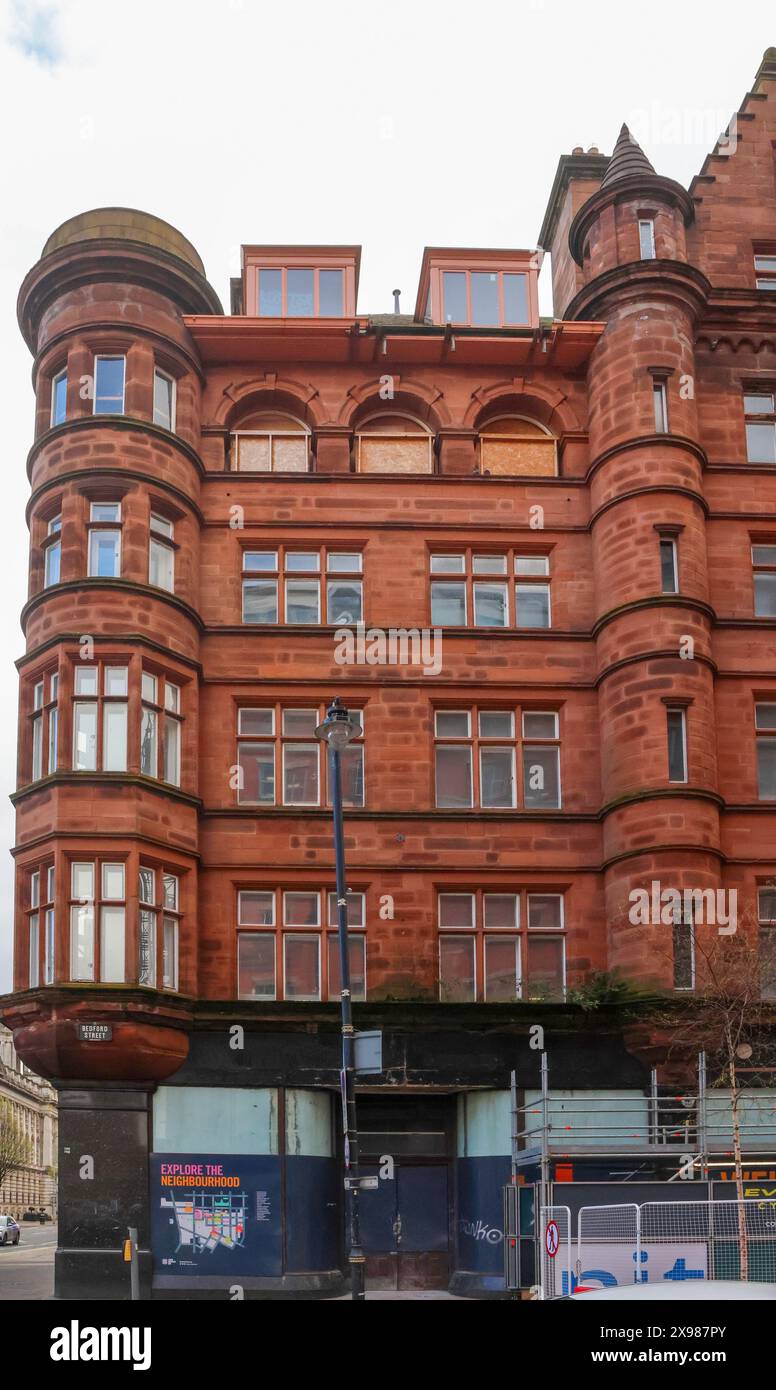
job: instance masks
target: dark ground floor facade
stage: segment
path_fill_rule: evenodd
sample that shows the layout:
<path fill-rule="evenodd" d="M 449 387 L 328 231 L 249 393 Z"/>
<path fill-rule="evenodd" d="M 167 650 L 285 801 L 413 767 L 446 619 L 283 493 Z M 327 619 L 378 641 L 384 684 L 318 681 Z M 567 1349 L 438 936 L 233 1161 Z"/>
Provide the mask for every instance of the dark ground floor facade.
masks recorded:
<path fill-rule="evenodd" d="M 118 1080 L 60 1079 L 59 1246 L 56 1256 L 56 1295 L 61 1298 L 107 1299 L 128 1297 L 129 1269 L 121 1254 L 129 1226 L 138 1229 L 142 1295 L 156 1299 L 332 1298 L 346 1292 L 338 1021 L 335 1010 L 253 1019 L 219 1004 L 192 1022 L 184 1065 L 157 1085 Z M 554 1154 L 549 1175 L 568 1198 L 590 1187 L 599 1202 L 631 1200 L 624 1189 L 635 1183 L 663 1190 L 679 1162 L 673 1150 L 662 1158 L 641 1153 L 640 1137 L 649 1117 L 650 1064 L 631 1047 L 628 1030 L 606 1018 L 516 1018 L 512 1009 L 464 1020 L 461 1010 L 396 1005 L 360 1011 L 357 1028 L 383 1030 L 383 1072 L 362 1079 L 357 1092 L 362 1172 L 378 1181 L 359 1198 L 368 1287 L 381 1290 L 444 1289 L 471 1297 L 509 1297 L 505 1281 L 504 1187 L 510 1183 L 515 1099 L 530 1115 L 540 1108 L 541 1040 L 552 1062 L 552 1096 L 559 1115 L 570 1102 L 578 1106 L 573 1126 L 589 1127 L 612 1096 L 634 1122 L 632 1152 L 612 1154 L 594 1140 L 579 1156 Z M 536 1277 L 537 1165 L 522 1169 L 521 1283 L 529 1289 Z M 765 1144 L 753 1157 L 752 1171 L 776 1207 L 776 1159 L 769 1162 Z M 708 1184 L 692 1182 L 681 1189 L 708 1196 Z M 112 1040 L 87 1044 L 93 1049 L 110 1048 Z"/>

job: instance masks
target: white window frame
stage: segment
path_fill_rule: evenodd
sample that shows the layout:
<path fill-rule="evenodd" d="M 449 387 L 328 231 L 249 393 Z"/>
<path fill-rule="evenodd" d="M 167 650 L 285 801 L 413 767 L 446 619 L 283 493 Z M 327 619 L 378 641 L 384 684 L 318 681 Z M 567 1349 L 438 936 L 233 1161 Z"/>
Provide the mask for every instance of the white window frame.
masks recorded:
<path fill-rule="evenodd" d="M 175 549 L 173 541 L 174 535 L 174 524 L 160 514 L 151 511 L 149 525 L 148 570 L 148 581 L 151 587 L 158 588 L 163 592 L 175 593 Z M 170 558 L 170 576 L 171 582 L 169 586 L 158 584 L 151 578 L 152 568 L 152 554 L 154 546 L 168 554 Z M 154 522 L 161 523 L 164 528 L 169 527 L 169 531 L 160 529 Z"/>
<path fill-rule="evenodd" d="M 656 259 L 655 223 L 653 218 L 639 218 L 638 224 L 639 234 L 640 259 L 645 260 Z"/>
<path fill-rule="evenodd" d="M 478 999 L 479 984 L 477 962 L 477 935 L 476 928 L 462 934 L 467 935 L 472 944 L 473 956 L 473 992 L 471 997 L 459 1002 L 476 1003 Z M 441 964 L 443 941 L 454 934 L 449 929 L 445 929 L 438 935 L 437 950 L 437 973 L 439 998 L 441 1002 L 450 1002 L 443 998 L 442 991 L 443 984 Z"/>
<path fill-rule="evenodd" d="M 92 414 L 124 414 L 126 398 L 126 354 L 116 353 L 95 354 L 94 361 L 94 372 L 93 409 Z M 102 412 L 97 411 L 98 394 L 97 389 L 98 365 L 101 361 L 109 361 L 112 360 L 123 362 L 121 409 Z"/>
<path fill-rule="evenodd" d="M 653 378 L 652 385 L 655 434 L 666 434 L 670 432 L 668 404 L 667 382 L 663 379 Z"/>
<path fill-rule="evenodd" d="M 659 549 L 661 592 L 665 594 L 678 594 L 680 590 L 678 555 L 678 545 L 675 537 L 667 535 L 659 535 Z M 667 590 L 664 585 L 663 568 L 663 546 L 670 547 L 673 584 L 673 588 Z"/>
<path fill-rule="evenodd" d="M 687 736 L 687 712 L 685 706 L 666 705 L 666 714 L 667 758 L 668 756 L 669 716 L 677 714 L 681 716 L 683 774 L 681 778 L 672 778 L 670 764 L 667 769 L 669 782 L 673 785 L 687 785 L 689 778 Z"/>
<path fill-rule="evenodd" d="M 317 927 L 311 927 L 309 931 L 299 927 L 282 931 L 282 979 L 283 999 L 292 1002 L 321 1002 L 323 992 L 322 967 L 322 941 L 324 934 L 319 921 Z M 317 969 L 318 991 L 315 995 L 289 994 L 287 987 L 287 971 L 286 948 L 287 942 L 293 938 L 316 941 L 318 961 Z"/>
<path fill-rule="evenodd" d="M 477 911 L 476 894 L 453 890 L 437 889 L 437 931 L 442 932 L 453 932 L 476 933 L 476 915 Z M 465 898 L 470 901 L 471 909 L 471 919 L 469 923 L 461 926 L 452 926 L 441 923 L 441 898 L 454 898 Z"/>
<path fill-rule="evenodd" d="M 118 508 L 117 518 L 115 522 L 95 522 L 93 516 L 94 502 L 90 507 L 90 521 L 87 531 L 87 576 L 101 579 L 120 578 L 122 571 L 122 536 L 121 503 L 110 503 Z M 109 576 L 100 576 L 96 574 L 93 568 L 92 546 L 93 538 L 114 527 L 117 532 L 117 548 L 116 553 L 117 561 L 115 574 Z"/>
<path fill-rule="evenodd" d="M 64 368 L 53 376 L 51 380 L 50 424 L 52 428 L 65 422 L 67 418 L 67 402 L 65 399 L 65 412 L 61 421 L 55 421 L 57 388 L 58 385 L 63 379 L 67 385 L 67 368 Z"/>
<path fill-rule="evenodd" d="M 176 422 L 177 400 L 177 383 L 176 378 L 159 367 L 155 367 L 154 372 L 152 407 L 152 419 L 154 424 L 161 428 L 167 429 L 171 432 L 175 432 Z M 156 419 L 156 380 L 157 376 L 171 385 L 170 398 L 170 424 L 163 424 Z"/>

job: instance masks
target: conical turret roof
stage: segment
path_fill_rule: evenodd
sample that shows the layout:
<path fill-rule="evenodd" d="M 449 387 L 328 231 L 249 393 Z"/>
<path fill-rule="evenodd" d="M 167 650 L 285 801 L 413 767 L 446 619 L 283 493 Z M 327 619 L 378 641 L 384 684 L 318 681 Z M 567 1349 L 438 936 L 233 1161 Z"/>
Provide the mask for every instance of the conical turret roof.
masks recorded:
<path fill-rule="evenodd" d="M 623 124 L 612 154 L 611 159 L 600 187 L 606 188 L 616 181 L 625 178 L 641 175 L 649 175 L 654 176 L 656 171 L 631 133 L 627 125 Z"/>

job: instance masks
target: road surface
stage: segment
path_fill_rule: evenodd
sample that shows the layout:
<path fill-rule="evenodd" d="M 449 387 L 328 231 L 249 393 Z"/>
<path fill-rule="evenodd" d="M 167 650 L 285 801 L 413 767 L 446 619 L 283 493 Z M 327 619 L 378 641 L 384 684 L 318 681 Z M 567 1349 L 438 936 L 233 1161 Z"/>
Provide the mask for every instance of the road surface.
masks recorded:
<path fill-rule="evenodd" d="M 54 1286 L 54 1254 L 57 1243 L 57 1227 L 50 1222 L 42 1226 L 37 1224 L 20 1222 L 21 1236 L 19 1245 L 0 1247 L 0 1301 L 15 1300 L 40 1300 L 53 1298 Z"/>

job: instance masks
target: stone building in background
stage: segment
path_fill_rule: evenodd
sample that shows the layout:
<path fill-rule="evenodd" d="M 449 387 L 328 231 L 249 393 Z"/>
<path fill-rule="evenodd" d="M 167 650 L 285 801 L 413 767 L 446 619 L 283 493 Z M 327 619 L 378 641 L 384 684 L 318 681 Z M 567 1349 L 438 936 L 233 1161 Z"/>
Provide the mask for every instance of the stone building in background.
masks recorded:
<path fill-rule="evenodd" d="M 0 1213 L 9 1214 L 19 1220 L 28 1208 L 41 1209 L 54 1219 L 57 1211 L 56 1167 L 57 1163 L 57 1094 L 49 1082 L 34 1074 L 17 1055 L 11 1031 L 0 1026 L 0 1126 L 9 1123 L 14 1126 L 25 1136 L 28 1146 L 26 1161 L 7 1172 L 0 1184 Z"/>
<path fill-rule="evenodd" d="M 579 150 L 560 160 L 539 241 L 552 258 L 554 315 L 539 316 L 537 251 L 427 247 L 414 306 L 394 314 L 358 312 L 359 247 L 246 244 L 226 314 L 191 243 L 145 212 L 104 208 L 69 219 L 53 233 L 20 289 L 19 322 L 32 356 L 37 412 L 29 461 L 30 583 L 20 681 L 15 991 L 1 1006 L 22 1057 L 58 1087 L 61 1125 L 59 1295 L 113 1297 L 127 1288 L 120 1247 L 130 1225 L 139 1228 L 143 1285 L 156 1296 L 334 1294 L 342 1287 L 338 997 L 333 848 L 323 752 L 314 732 L 333 694 L 359 713 L 363 731 L 345 761 L 351 964 L 357 1026 L 383 1032 L 383 1072 L 362 1081 L 359 1118 L 366 1169 L 382 1176 L 361 1202 L 370 1281 L 491 1293 L 503 1291 L 501 1189 L 510 1174 L 511 1113 L 528 1114 L 538 1092 L 543 1039 L 553 1104 L 586 1106 L 552 1179 L 614 1183 L 636 1173 L 652 1182 L 678 1173 L 674 1142 L 695 1145 L 699 1120 L 692 1096 L 677 1139 L 660 1147 L 667 1039 L 613 1008 L 582 1009 L 574 992 L 602 973 L 689 998 L 697 984 L 698 944 L 719 928 L 691 915 L 634 921 L 631 895 L 665 888 L 738 898 L 740 925 L 760 951 L 763 991 L 776 996 L 776 56 L 769 49 L 729 133 L 687 189 L 660 174 L 624 128 L 611 157 Z M 773 1137 L 748 1116 L 750 1154 L 771 1162 Z M 624 1125 L 592 1131 L 610 1101 L 626 1106 Z"/>

